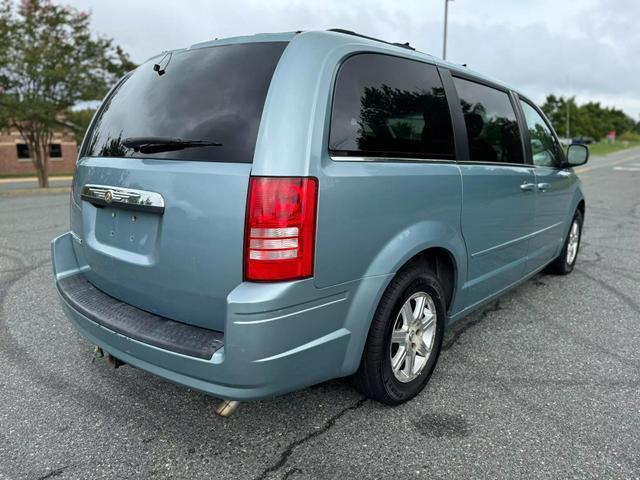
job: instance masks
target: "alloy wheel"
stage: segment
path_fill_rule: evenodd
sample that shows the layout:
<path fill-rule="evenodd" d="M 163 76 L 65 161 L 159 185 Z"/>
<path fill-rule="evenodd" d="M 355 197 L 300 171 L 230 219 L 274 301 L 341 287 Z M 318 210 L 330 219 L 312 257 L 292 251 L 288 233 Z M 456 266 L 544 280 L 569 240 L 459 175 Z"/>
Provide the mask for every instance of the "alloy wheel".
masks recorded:
<path fill-rule="evenodd" d="M 425 292 L 417 292 L 407 299 L 397 315 L 391 335 L 390 355 L 392 371 L 396 379 L 403 383 L 407 383 L 418 377 L 428 362 L 434 345 L 437 321 L 437 314 L 435 304 L 431 296 Z"/>

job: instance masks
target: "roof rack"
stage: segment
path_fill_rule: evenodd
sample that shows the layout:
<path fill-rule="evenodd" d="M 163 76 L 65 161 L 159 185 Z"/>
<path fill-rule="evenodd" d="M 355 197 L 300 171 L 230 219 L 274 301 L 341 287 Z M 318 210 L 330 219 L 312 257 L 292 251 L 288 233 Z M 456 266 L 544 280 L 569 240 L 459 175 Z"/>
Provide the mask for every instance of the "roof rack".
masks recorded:
<path fill-rule="evenodd" d="M 403 43 L 389 42 L 377 38 L 364 35 L 348 30 L 336 28 L 330 29 L 328 31 L 340 33 L 354 36 L 380 42 L 385 44 L 392 45 L 411 50 L 416 51 L 414 47 L 410 46 L 409 42 Z"/>

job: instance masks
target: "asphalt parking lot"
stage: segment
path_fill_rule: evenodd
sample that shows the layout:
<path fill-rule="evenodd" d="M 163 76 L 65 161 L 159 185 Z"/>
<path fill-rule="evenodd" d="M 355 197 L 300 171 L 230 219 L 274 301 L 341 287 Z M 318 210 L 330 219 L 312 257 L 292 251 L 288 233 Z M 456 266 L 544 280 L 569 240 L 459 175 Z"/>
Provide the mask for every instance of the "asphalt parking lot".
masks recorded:
<path fill-rule="evenodd" d="M 586 222 L 582 248 L 574 274 L 567 277 L 540 275 L 465 320 L 445 339 L 445 348 L 428 388 L 413 401 L 393 409 L 363 399 L 340 379 L 271 400 L 243 404 L 231 419 L 221 419 L 213 413 L 214 398 L 177 386 L 129 366 L 114 370 L 103 361 L 92 362 L 92 346 L 71 327 L 58 304 L 50 269 L 49 240 L 68 229 L 68 194 L 0 198 L 0 479 L 151 478 L 263 479 L 270 478 L 640 478 L 640 150 L 592 159 L 581 174 L 587 198 Z"/>

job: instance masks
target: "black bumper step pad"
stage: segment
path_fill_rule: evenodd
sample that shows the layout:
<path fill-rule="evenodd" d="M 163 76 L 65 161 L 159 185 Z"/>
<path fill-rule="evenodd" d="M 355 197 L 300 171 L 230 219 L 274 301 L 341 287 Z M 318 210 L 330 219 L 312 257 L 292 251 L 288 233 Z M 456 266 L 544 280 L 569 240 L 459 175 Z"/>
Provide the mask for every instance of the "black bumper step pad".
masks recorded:
<path fill-rule="evenodd" d="M 94 322 L 109 329 L 132 339 L 170 351 L 202 359 L 210 359 L 216 351 L 224 345 L 224 333 L 182 323 L 144 311 L 110 296 L 104 293 L 91 284 L 82 274 L 77 274 L 58 281 L 57 286 L 60 293 L 70 306 Z"/>

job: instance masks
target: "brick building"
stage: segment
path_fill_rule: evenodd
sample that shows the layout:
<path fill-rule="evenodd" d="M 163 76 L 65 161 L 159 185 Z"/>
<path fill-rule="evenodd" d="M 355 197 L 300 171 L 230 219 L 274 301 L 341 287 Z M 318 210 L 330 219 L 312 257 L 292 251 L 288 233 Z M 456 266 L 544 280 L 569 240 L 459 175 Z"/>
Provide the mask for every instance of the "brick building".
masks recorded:
<path fill-rule="evenodd" d="M 19 174 L 36 174 L 27 146 L 17 130 L 0 130 L 0 175 Z M 63 130 L 55 132 L 49 150 L 49 156 L 48 165 L 49 173 L 74 173 L 78 149 L 73 133 L 68 129 Z"/>

